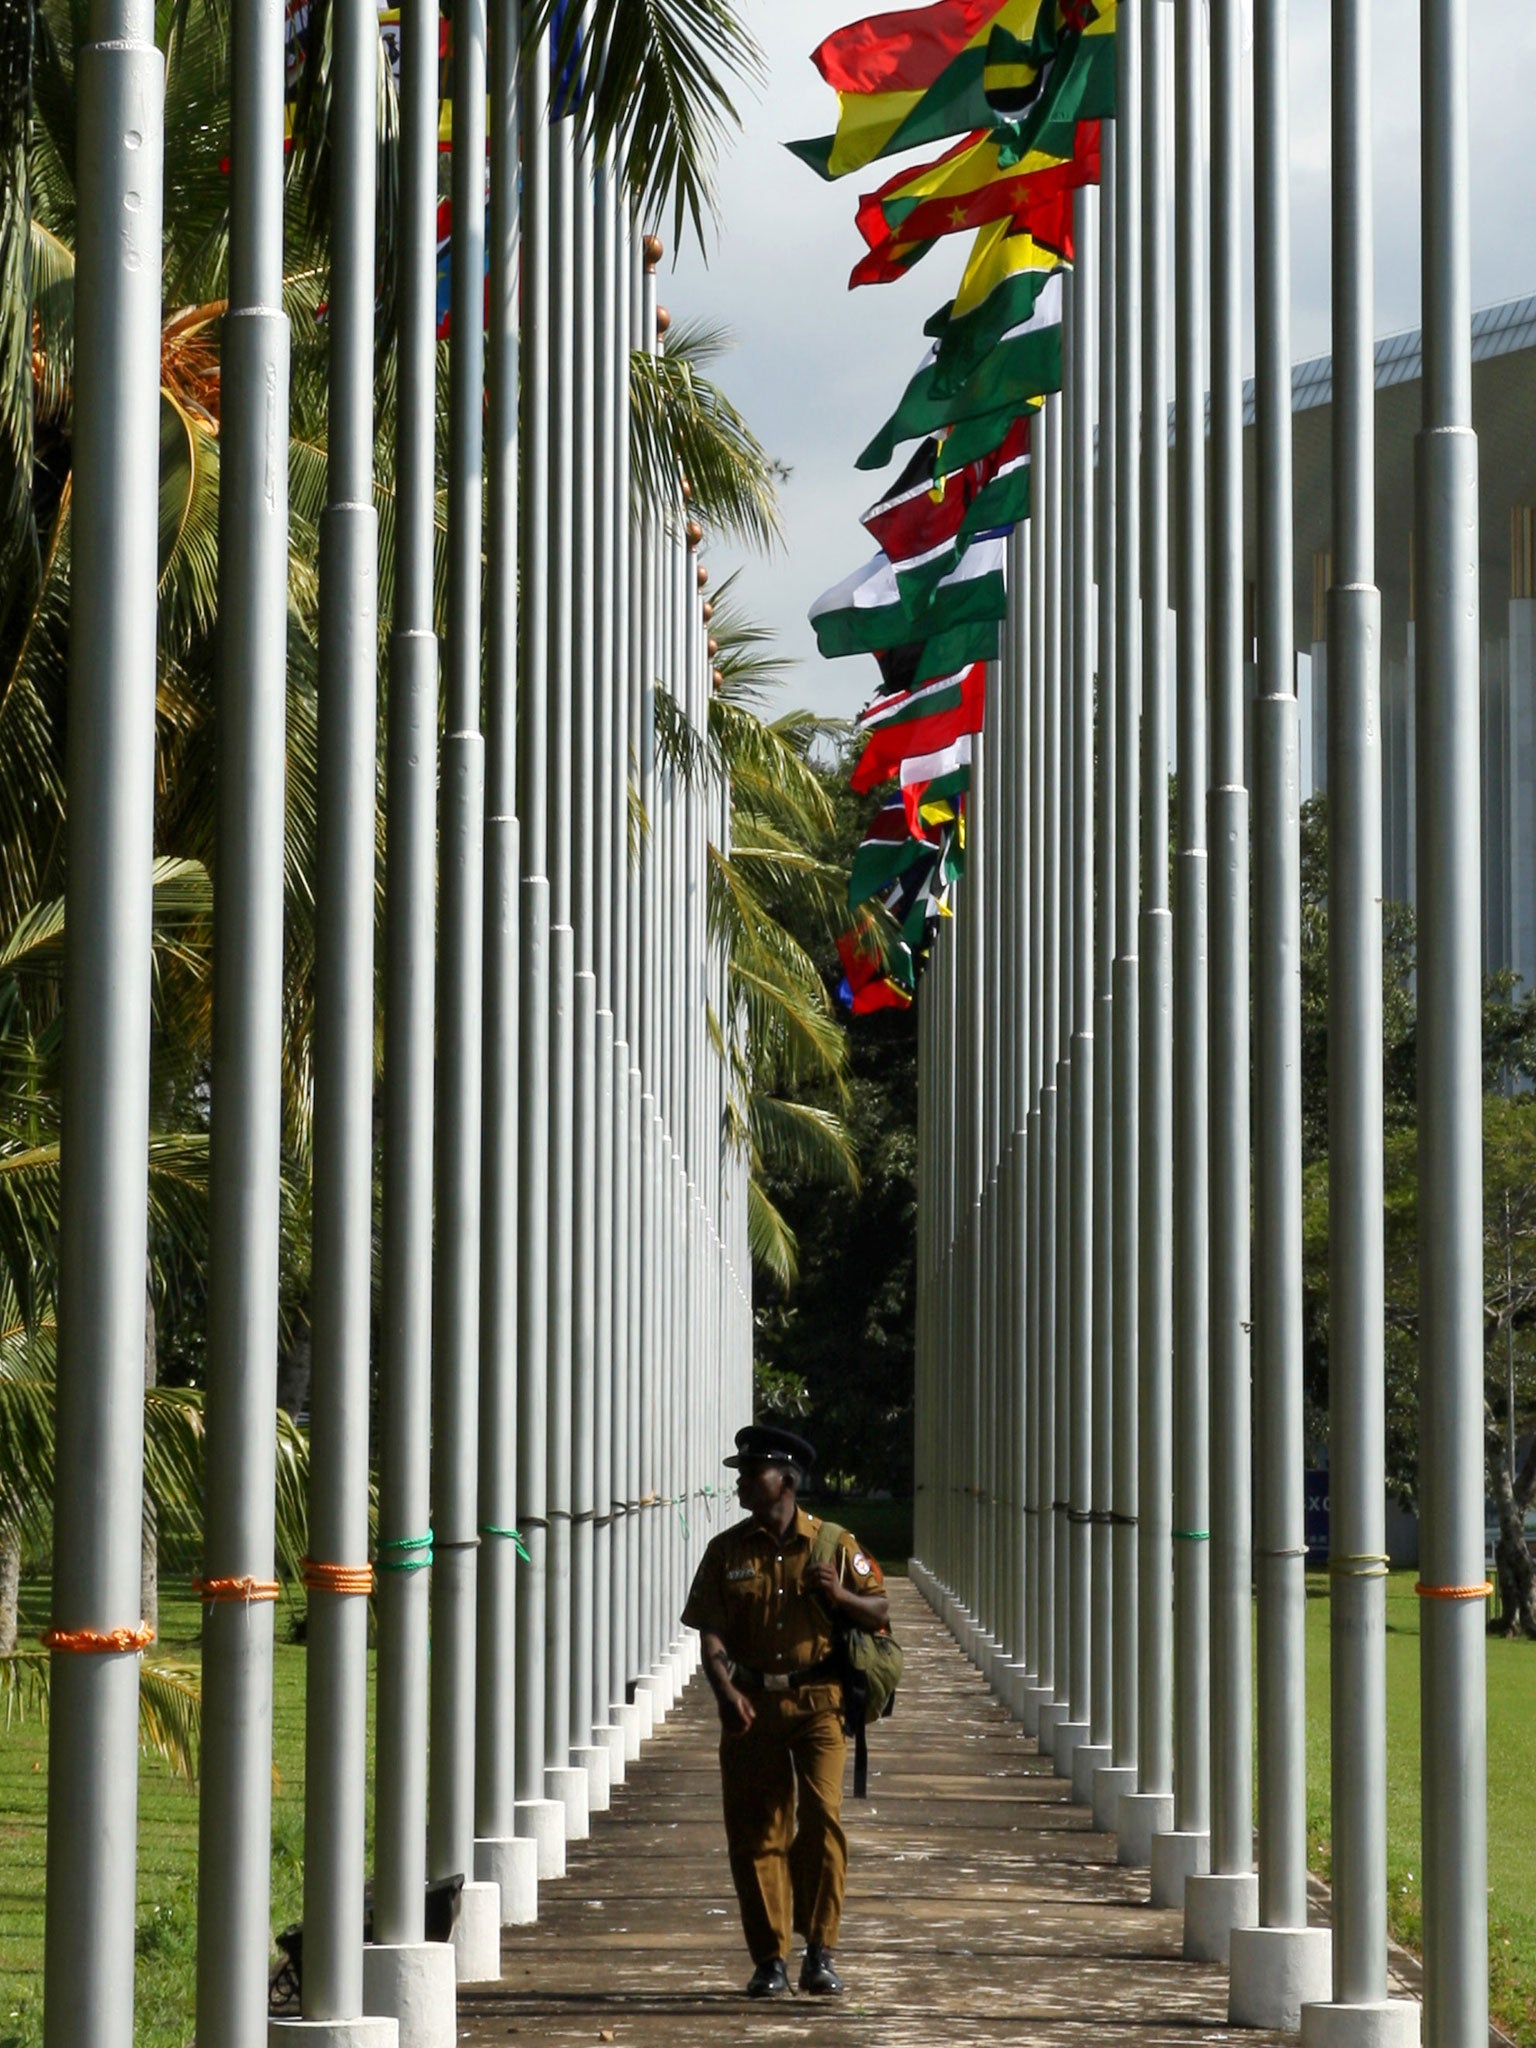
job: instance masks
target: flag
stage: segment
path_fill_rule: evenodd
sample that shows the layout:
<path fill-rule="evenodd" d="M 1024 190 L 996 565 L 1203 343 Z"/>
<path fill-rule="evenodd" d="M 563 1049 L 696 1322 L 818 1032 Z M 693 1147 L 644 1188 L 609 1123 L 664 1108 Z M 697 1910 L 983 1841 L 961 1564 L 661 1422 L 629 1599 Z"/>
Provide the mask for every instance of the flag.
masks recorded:
<path fill-rule="evenodd" d="M 912 999 L 911 992 L 894 980 L 887 971 L 884 953 L 874 919 L 866 914 L 860 918 L 853 928 L 839 936 L 835 944 L 845 972 L 838 991 L 839 998 L 853 1015 L 867 1014 L 882 1008 L 908 1008 Z"/>
<path fill-rule="evenodd" d="M 882 553 L 817 599 L 809 614 L 822 655 L 828 658 L 883 649 L 905 641 L 925 639 L 969 623 L 1000 620 L 1006 615 L 1003 536 L 979 536 L 949 575 L 941 580 L 925 604 L 911 610 L 902 603 L 894 568 Z"/>
<path fill-rule="evenodd" d="M 1079 127 L 1069 123 L 1062 146 L 1016 154 L 1007 131 L 968 136 L 935 162 L 898 174 L 885 186 L 860 200 L 855 222 L 870 251 L 850 273 L 850 287 L 889 281 L 905 274 L 935 241 L 947 235 L 1000 220 L 1064 255 L 1071 250 L 1072 192 L 1100 176 L 1100 129 L 1097 121 L 1086 121 Z"/>
<path fill-rule="evenodd" d="M 908 603 L 920 602 L 957 561 L 975 532 L 1010 527 L 1029 515 L 1029 420 L 1019 417 L 997 449 L 955 470 L 945 467 L 942 440 L 932 436 L 922 442 L 889 492 L 863 515 L 862 523 L 892 562 L 903 598 Z"/>
<path fill-rule="evenodd" d="M 850 906 L 854 908 L 886 888 L 905 871 L 932 849 L 934 842 L 924 827 L 913 833 L 906 803 L 899 797 L 883 805 L 871 821 L 851 865 L 848 890 Z"/>
<path fill-rule="evenodd" d="M 900 774 L 905 781 L 905 763 L 909 758 L 933 755 L 982 728 L 986 668 L 980 663 L 956 678 L 941 679 L 906 699 L 904 707 L 884 715 L 871 731 L 849 783 L 856 793 L 865 793 Z"/>
<path fill-rule="evenodd" d="M 1056 270 L 1038 281 L 1029 313 L 1003 335 L 960 390 L 939 390 L 938 348 L 932 345 L 890 418 L 856 459 L 858 469 L 880 468 L 889 462 L 897 444 L 970 419 L 1008 414 L 1011 425 L 1024 411 L 1036 409 L 1041 395 L 1061 389 L 1063 366 L 1062 337 L 1063 273 Z"/>
<path fill-rule="evenodd" d="M 1039 298 L 1045 276 L 1062 266 L 1056 254 L 1029 232 L 1016 231 L 1009 220 L 1000 220 L 980 230 L 955 297 L 926 321 L 925 332 L 936 342 L 935 379 L 940 388 L 956 391 L 963 387 L 1006 333 L 1028 318 Z"/>
<path fill-rule="evenodd" d="M 1000 636 L 997 622 L 971 622 L 924 639 L 906 641 L 873 651 L 881 673 L 881 692 L 908 692 L 937 677 L 948 675 L 977 661 L 997 660 Z"/>
<path fill-rule="evenodd" d="M 825 178 L 834 179 L 876 160 L 1012 116 L 1012 106 L 993 99 L 1000 92 L 1006 100 L 1019 89 L 1012 72 L 1005 83 L 997 62 L 1005 46 L 1016 53 L 1013 67 L 1037 77 L 1041 62 L 1035 39 L 1041 15 L 1052 17 L 1054 0 L 932 0 L 934 4 L 871 16 L 832 33 L 814 52 L 811 60 L 839 97 L 839 118 L 835 135 L 789 144 L 790 150 Z"/>

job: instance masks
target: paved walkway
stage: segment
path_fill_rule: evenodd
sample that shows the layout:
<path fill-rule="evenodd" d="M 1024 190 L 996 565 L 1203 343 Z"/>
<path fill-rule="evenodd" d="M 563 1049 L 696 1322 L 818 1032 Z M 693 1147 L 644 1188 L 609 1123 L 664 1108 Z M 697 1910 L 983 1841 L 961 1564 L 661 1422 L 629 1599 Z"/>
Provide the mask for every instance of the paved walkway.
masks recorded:
<path fill-rule="evenodd" d="M 570 1848 L 567 1879 L 543 1887 L 538 1925 L 505 1933 L 502 1985 L 460 1997 L 460 2040 L 481 2044 L 614 2042 L 621 2048 L 699 2048 L 806 2037 L 818 2048 L 884 2048 L 1059 2043 L 1195 2044 L 1230 2040 L 1265 2048 L 1278 2036 L 1226 2034 L 1226 1972 L 1180 1959 L 1182 1916 L 1146 1905 L 1146 1878 L 1115 1865 L 1112 1845 L 990 1694 L 909 1582 L 892 1581 L 893 1624 L 906 1652 L 906 1675 L 894 1716 L 872 1733 L 869 1802 L 844 1801 L 851 1839 L 850 1884 L 838 1961 L 849 1990 L 842 2000 L 783 1999 L 757 2007 L 740 1996 L 750 1968 L 736 1920 L 720 1817 L 713 1700 L 699 1678 L 647 1748 L 588 1842 Z"/>

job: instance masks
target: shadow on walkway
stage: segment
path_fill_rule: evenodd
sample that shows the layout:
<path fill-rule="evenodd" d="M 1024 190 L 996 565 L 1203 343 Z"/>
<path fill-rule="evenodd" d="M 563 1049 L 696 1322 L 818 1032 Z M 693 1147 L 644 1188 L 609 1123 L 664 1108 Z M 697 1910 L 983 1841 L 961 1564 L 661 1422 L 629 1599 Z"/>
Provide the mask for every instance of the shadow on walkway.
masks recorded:
<path fill-rule="evenodd" d="M 740 1938 L 721 1827 L 713 1700 L 697 1678 L 585 1842 L 570 1849 L 567 1880 L 542 1888 L 539 1924 L 505 1933 L 502 1984 L 461 1995 L 459 2039 L 477 2044 L 614 2042 L 621 2048 L 709 2048 L 805 2035 L 822 2048 L 887 2048 L 1105 2042 L 1190 2044 L 1225 2039 L 1226 1972 L 1181 1960 L 1182 1916 L 1146 1905 L 1146 1878 L 1115 1865 L 1112 1845 L 988 1692 L 912 1586 L 891 1581 L 893 1624 L 906 1652 L 906 1675 L 894 1716 L 872 1733 L 869 1802 L 844 1801 L 851 1842 L 849 1894 L 837 1959 L 849 1992 L 837 2002 L 798 1997 L 751 2006 L 740 1995 L 751 1967 Z M 1233 2043 L 1268 2044 L 1275 2036 L 1232 2034 Z"/>

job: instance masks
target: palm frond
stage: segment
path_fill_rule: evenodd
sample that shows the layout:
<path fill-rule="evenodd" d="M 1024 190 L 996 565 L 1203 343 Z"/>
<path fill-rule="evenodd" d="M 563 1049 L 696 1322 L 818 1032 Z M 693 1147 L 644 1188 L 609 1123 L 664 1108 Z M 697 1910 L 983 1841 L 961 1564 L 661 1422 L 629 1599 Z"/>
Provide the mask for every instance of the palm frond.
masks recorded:
<path fill-rule="evenodd" d="M 747 1225 L 749 1249 L 755 1265 L 761 1268 L 785 1294 L 792 1289 L 798 1274 L 798 1244 L 792 1229 L 765 1191 L 756 1173 L 749 1178 L 747 1193 Z"/>
<path fill-rule="evenodd" d="M 139 1676 L 139 1735 L 142 1748 L 160 1754 L 188 1783 L 196 1782 L 201 1736 L 201 1693 L 199 1673 L 191 1666 L 146 1655 L 141 1662 Z M 31 1647 L 0 1657 L 0 1697 L 4 1698 L 6 1727 L 32 1713 L 45 1721 L 50 1703 L 51 1655 L 45 1649 Z"/>
<path fill-rule="evenodd" d="M 724 392 L 689 361 L 687 329 L 669 335 L 667 351 L 654 357 L 642 350 L 631 355 L 630 389 L 633 448 L 632 484 L 635 508 L 649 508 L 662 518 L 676 518 L 680 504 L 679 478 L 685 474 L 692 490 L 691 508 L 704 524 L 765 550 L 782 539 L 776 484 L 782 473 Z"/>
<path fill-rule="evenodd" d="M 861 1184 L 857 1159 L 846 1125 L 833 1111 L 812 1103 L 788 1100 L 776 1095 L 756 1094 L 749 1105 L 749 1121 L 754 1152 L 762 1165 L 799 1180 L 832 1182 L 856 1192 Z"/>

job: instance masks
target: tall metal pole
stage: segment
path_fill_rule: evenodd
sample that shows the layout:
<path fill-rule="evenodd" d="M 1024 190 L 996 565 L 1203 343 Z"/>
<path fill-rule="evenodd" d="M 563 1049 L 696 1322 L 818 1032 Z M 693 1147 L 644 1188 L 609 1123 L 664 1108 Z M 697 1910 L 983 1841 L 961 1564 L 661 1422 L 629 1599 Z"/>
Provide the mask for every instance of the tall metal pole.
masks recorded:
<path fill-rule="evenodd" d="M 1112 1526 L 1114 1263 L 1113 961 L 1116 939 L 1116 617 L 1115 508 L 1117 454 L 1116 369 L 1118 330 L 1114 297 L 1118 224 L 1115 184 L 1117 137 L 1113 123 L 1102 128 L 1102 172 L 1097 303 L 1099 329 L 1097 462 L 1093 553 L 1097 563 L 1097 646 L 1089 680 L 1094 688 L 1094 1003 L 1095 1069 L 1093 1111 L 1091 1567 L 1092 1670 L 1089 1738 L 1074 1758 L 1074 1792 L 1081 1803 L 1092 1804 L 1096 1770 L 1111 1763 L 1114 1671 Z"/>
<path fill-rule="evenodd" d="M 1209 1281 L 1207 917 L 1205 670 L 1205 317 L 1203 109 L 1206 94 L 1204 0 L 1176 0 L 1174 45 L 1177 515 L 1176 672 L 1178 815 L 1174 917 L 1174 1208 L 1173 1555 L 1174 1589 L 1174 1830 L 1153 1845 L 1152 1897 L 1155 1904 L 1182 1906 L 1185 1878 L 1209 1865 L 1209 1478 L 1208 1473 Z"/>
<path fill-rule="evenodd" d="M 70 660 L 66 782 L 69 797 L 60 1252 L 46 1914 L 45 2038 L 50 2048 L 86 2041 L 121 2048 L 132 2042 L 140 1625 L 152 849 L 155 729 L 163 75 L 149 0 L 94 0 L 76 67 L 79 121 Z"/>
<path fill-rule="evenodd" d="M 522 137 L 520 606 L 520 705 L 517 758 L 521 863 L 519 1006 L 517 1360 L 517 1525 L 528 1557 L 518 1580 L 516 1664 L 516 1827 L 540 1842 L 539 1877 L 564 1874 L 564 1808 L 544 1800 L 546 1628 L 549 1604 L 546 1438 L 548 1408 L 550 945 L 547 746 L 550 680 L 550 581 L 548 504 L 550 472 L 550 164 L 548 45 L 523 71 Z"/>
<path fill-rule="evenodd" d="M 264 2048 L 269 1927 L 273 1601 L 276 1595 L 273 1543 L 277 1326 L 288 511 L 279 459 L 286 451 L 289 331 L 282 309 L 282 26 L 276 11 L 248 5 L 231 15 L 233 119 L 229 307 L 223 326 L 219 561 L 222 668 L 217 729 L 217 917 L 214 928 L 214 1034 L 206 1434 L 202 1756 L 199 1816 L 197 2031 L 217 2048 Z"/>
<path fill-rule="evenodd" d="M 480 1255 L 484 744 L 480 730 L 485 271 L 486 23 L 484 0 L 457 0 L 452 20 L 454 123 L 448 479 L 448 566 L 444 733 L 440 759 L 437 1055 L 432 1515 L 434 1532 L 428 1838 L 429 1874 L 435 1878 L 474 1871 L 476 1557 L 478 1546 L 479 1277 Z M 474 1900 L 467 1885 L 456 1934 L 461 1969 L 472 1982 L 499 1973 L 499 1902 Z"/>
<path fill-rule="evenodd" d="M 1424 1922 L 1426 2033 L 1437 2048 L 1467 2048 L 1487 2032 L 1486 1761 L 1483 1534 L 1482 1210 L 1478 746 L 1479 636 L 1477 444 L 1471 428 L 1468 20 L 1464 0 L 1421 0 L 1423 427 L 1417 444 L 1417 871 L 1419 876 L 1420 1498 L 1421 1513 Z"/>
<path fill-rule="evenodd" d="M 485 826 L 480 1283 L 479 1552 L 477 1574 L 475 1874 L 499 1885 L 503 1923 L 533 1917 L 537 1896 L 537 1847 L 516 1837 L 516 1751 L 518 1558 L 518 1290 L 521 1235 L 518 1220 L 520 1023 L 518 990 L 520 903 L 517 762 L 520 318 L 537 310 L 531 273 L 520 309 L 520 162 L 519 8 L 516 0 L 493 0 L 489 26 L 491 170 L 487 334 L 487 596 L 485 618 Z"/>
<path fill-rule="evenodd" d="M 1252 1585 L 1250 1396 L 1249 825 L 1244 760 L 1245 700 L 1242 455 L 1241 12 L 1236 0 L 1219 0 L 1211 15 L 1211 159 L 1210 752 L 1209 834 L 1211 847 L 1209 1004 L 1210 1256 L 1210 1874 L 1191 1878 L 1186 1887 L 1185 1950 L 1191 1957 L 1227 1961 L 1232 1927 L 1255 1922 L 1258 1884 L 1252 1870 Z"/>
<path fill-rule="evenodd" d="M 432 1329 L 434 1003 L 438 662 L 433 616 L 436 355 L 435 264 L 439 52 L 436 8 L 419 0 L 402 11 L 396 468 L 395 611 L 389 646 L 382 1239 L 379 1392 L 379 1544 L 375 1802 L 374 1937 L 384 1946 L 422 1944 L 426 1869 Z M 365 1962 L 368 2003 L 375 1988 Z"/>
<path fill-rule="evenodd" d="M 1037 910 L 1031 922 L 1029 969 L 1029 1042 L 1026 1075 L 1026 1148 L 1025 1515 L 1028 1528 L 1025 1659 L 1027 1668 L 1022 1720 L 1026 1735 L 1037 1735 L 1040 1707 L 1051 1691 L 1048 1666 L 1041 1672 L 1046 1605 L 1045 1527 L 1050 1492 L 1042 1487 L 1041 1461 L 1044 1336 L 1044 1201 L 1042 1197 L 1043 1088 L 1045 1068 L 1045 959 L 1050 907 L 1045 886 L 1046 805 L 1047 605 L 1046 531 L 1048 522 L 1050 439 L 1044 410 L 1032 421 L 1032 516 L 1030 524 L 1029 626 L 1030 646 L 1028 897 Z"/>
<path fill-rule="evenodd" d="M 1138 1444 L 1137 1356 L 1139 1204 L 1138 966 L 1141 662 L 1140 468 L 1141 458 L 1141 63 L 1139 15 L 1134 4 L 1117 21 L 1117 109 L 1114 154 L 1115 216 L 1115 576 L 1114 695 L 1116 784 L 1113 1005 L 1114 1207 L 1112 1470 L 1114 1692 L 1112 1762 L 1094 1777 L 1094 1820 L 1104 1831 L 1118 1831 L 1120 1797 L 1136 1788 L 1139 1663 L 1136 1520 Z"/>
<path fill-rule="evenodd" d="M 1164 0 L 1142 0 L 1142 132 L 1142 526 L 1141 911 L 1138 981 L 1139 1075 L 1137 1395 L 1138 1487 L 1138 1789 L 1121 1795 L 1118 1860 L 1132 1867 L 1150 1867 L 1152 1837 L 1172 1824 L 1171 1458 L 1172 1286 L 1172 921 L 1168 901 L 1168 751 L 1166 625 L 1168 578 L 1168 461 L 1166 343 L 1167 199 Z"/>
<path fill-rule="evenodd" d="M 377 521 L 372 499 L 377 17 L 365 0 L 346 0 L 333 13 L 331 164 L 332 168 L 328 500 L 321 522 L 313 1166 L 313 1354 L 309 1538 L 303 2011 L 304 2018 L 349 2021 L 361 2016 L 367 1646 L 368 1431 L 373 1129 Z"/>
<path fill-rule="evenodd" d="M 1288 0 L 1257 0 L 1254 17 L 1256 396 L 1258 476 L 1258 699 L 1254 708 L 1255 1327 L 1254 1432 L 1259 1449 L 1253 1492 L 1257 1662 L 1258 1927 L 1232 1931 L 1229 2011 L 1232 2023 L 1297 2028 L 1299 2005 L 1324 1994 L 1329 1977 L 1328 1934 L 1306 1928 L 1305 1730 L 1305 1567 L 1302 1397 L 1300 1025 L 1299 724 L 1294 671 L 1287 65 Z"/>
<path fill-rule="evenodd" d="M 1042 1752 L 1051 1753 L 1058 1682 L 1056 1608 L 1056 1462 L 1058 1162 L 1062 871 L 1062 692 L 1061 625 L 1062 437 L 1060 397 L 1050 397 L 1039 417 L 1045 422 L 1046 488 L 1044 519 L 1046 638 L 1043 877 L 1045 910 L 1042 991 L 1043 1039 L 1040 1094 L 1038 1308 L 1037 1492 L 1039 1545 L 1039 1736 Z"/>
<path fill-rule="evenodd" d="M 1071 1188 L 1070 1290 L 1071 1294 L 1069 1465 L 1067 1532 L 1070 1555 L 1070 1636 L 1069 1714 L 1056 1742 L 1057 1772 L 1071 1776 L 1074 1751 L 1090 1738 L 1092 1662 L 1092 1583 L 1094 1275 L 1093 1183 L 1095 1054 L 1094 1037 L 1094 502 L 1093 451 L 1098 245 L 1098 193 L 1084 187 L 1074 196 L 1076 269 L 1072 278 L 1071 377 L 1072 661 L 1071 684 L 1072 757 L 1071 878 L 1072 897 Z"/>

